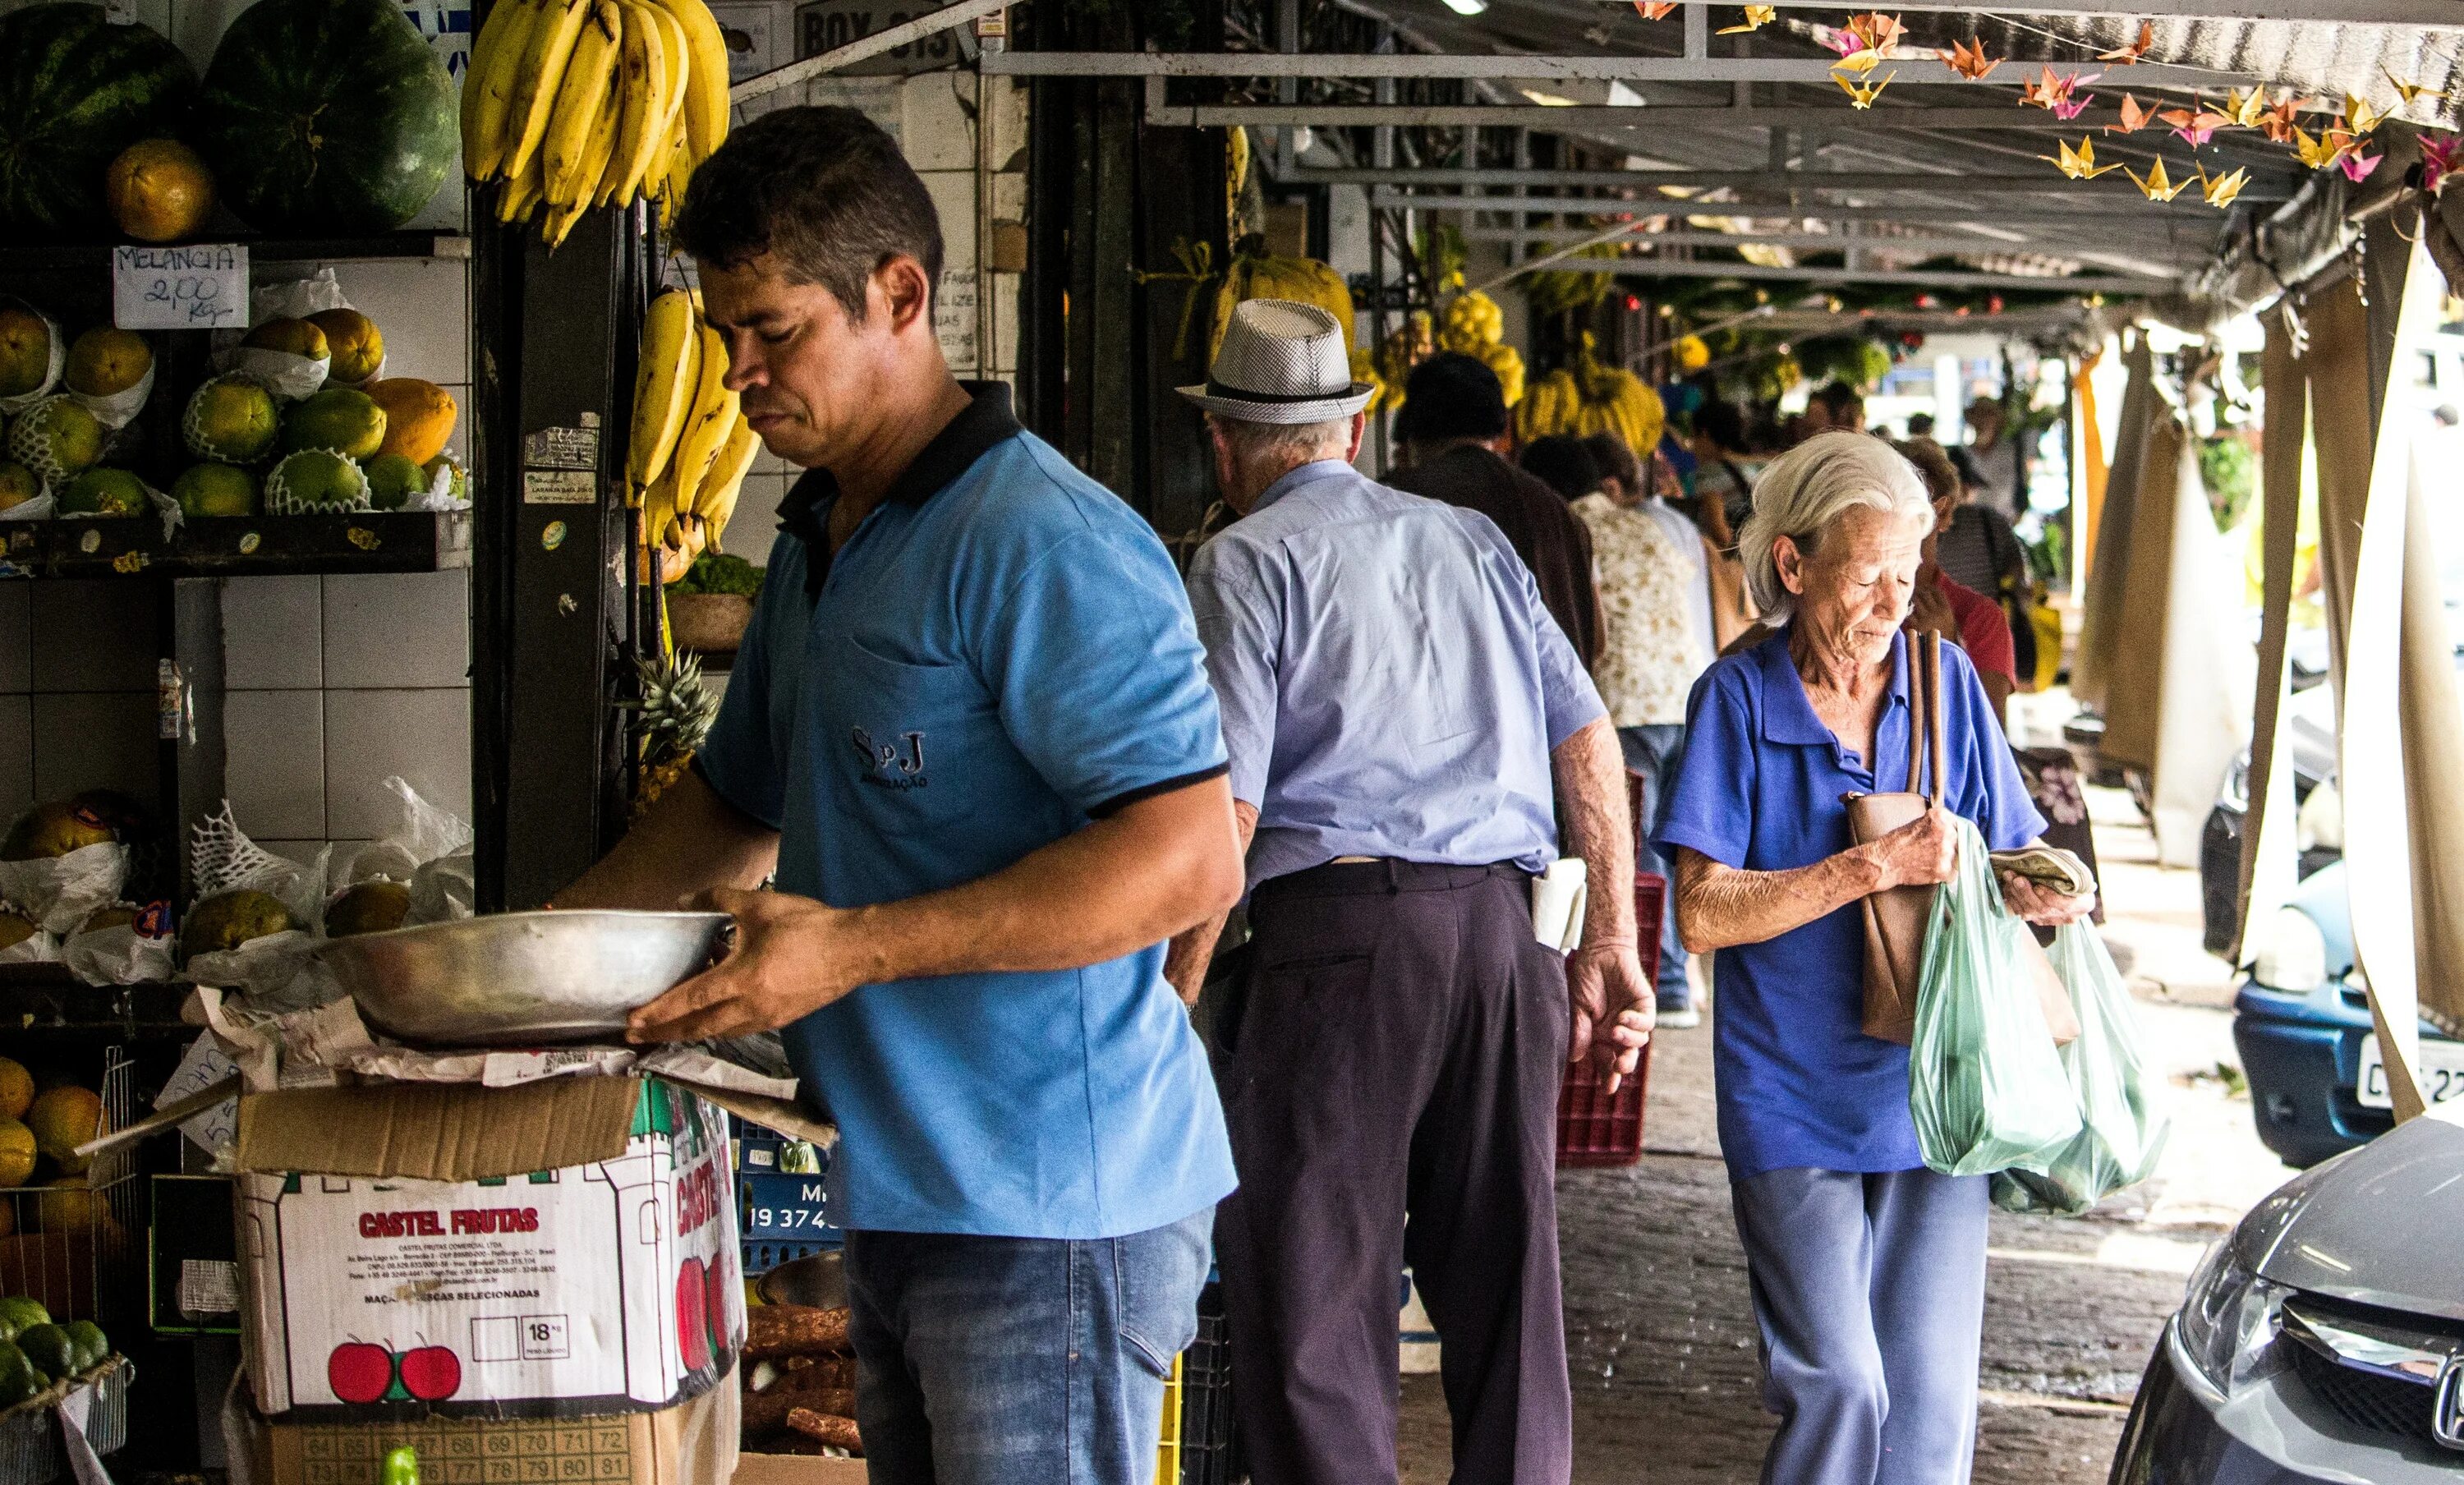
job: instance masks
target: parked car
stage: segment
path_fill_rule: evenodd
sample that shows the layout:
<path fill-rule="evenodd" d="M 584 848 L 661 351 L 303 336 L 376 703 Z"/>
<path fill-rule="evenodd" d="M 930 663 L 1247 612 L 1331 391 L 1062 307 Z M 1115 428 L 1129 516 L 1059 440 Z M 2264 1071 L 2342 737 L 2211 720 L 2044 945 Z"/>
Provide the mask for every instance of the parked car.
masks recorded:
<path fill-rule="evenodd" d="M 2236 999 L 2233 1033 L 2260 1139 L 2277 1156 L 2295 1167 L 2307 1167 L 2382 1134 L 2392 1125 L 2391 1104 L 2365 992 L 2356 969 L 2342 861 L 2310 875 L 2277 918 Z M 2464 1094 L 2464 1045 L 2445 1037 L 2425 1022 L 2421 1026 L 2421 1074 L 2432 1101 Z"/>
<path fill-rule="evenodd" d="M 2464 1474 L 2464 1246 L 2453 1239 L 2464 1219 L 2464 1126 L 2428 1116 L 2298 1176 L 2256 1206 L 2202 1262 L 2146 1368 L 2109 1476 L 2113 1485 L 2301 1485 L 2305 1482 L 2452 1485 Z"/>

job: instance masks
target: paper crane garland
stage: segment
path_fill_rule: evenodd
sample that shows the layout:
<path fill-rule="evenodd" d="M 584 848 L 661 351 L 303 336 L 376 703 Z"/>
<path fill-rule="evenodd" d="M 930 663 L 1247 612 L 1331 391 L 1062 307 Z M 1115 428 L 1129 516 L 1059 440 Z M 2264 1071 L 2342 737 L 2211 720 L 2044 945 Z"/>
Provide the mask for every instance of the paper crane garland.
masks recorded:
<path fill-rule="evenodd" d="M 2133 95 L 2126 92 L 2120 106 L 2120 122 L 2104 126 L 2104 132 L 2135 133 L 2156 122 L 2159 117 L 2158 110 L 2140 104 Z"/>
<path fill-rule="evenodd" d="M 1742 24 L 1720 28 L 1717 34 L 1731 34 L 1754 32 L 1776 19 L 1776 5 L 1748 5 L 1743 8 L 1746 19 Z"/>
<path fill-rule="evenodd" d="M 2123 166 L 2124 172 L 2150 201 L 2170 202 L 2191 184 L 2195 177 L 2175 182 L 2169 177 L 2164 158 L 2160 156 L 2155 160 L 2145 177 Z"/>
<path fill-rule="evenodd" d="M 1879 82 L 1861 84 L 1837 71 L 1832 74 L 1833 78 L 1849 97 L 1853 107 L 1859 110 L 1870 109 L 1875 100 L 1896 77 L 1895 69 Z"/>
<path fill-rule="evenodd" d="M 1988 59 L 1984 55 L 1980 39 L 1972 39 L 1964 44 L 1955 42 L 1951 48 L 1938 54 L 1943 61 L 1962 77 L 1971 80 L 1982 80 L 2002 63 L 2002 58 Z"/>
<path fill-rule="evenodd" d="M 2153 22 L 2142 20 L 2136 41 L 2127 45 L 2099 54 L 2098 59 L 2126 65 L 2137 64 L 2154 45 Z"/>
<path fill-rule="evenodd" d="M 2050 67 L 2043 67 L 2040 78 L 2024 84 L 2019 101 L 2022 105 L 2045 108 L 2065 122 L 2077 119 L 2093 100 L 2093 95 L 2079 96 L 2075 92 L 2079 86 L 2096 79 L 2101 74 L 2077 74 L 2057 78 Z"/>
<path fill-rule="evenodd" d="M 1680 0 L 1634 0 L 1635 8 L 1643 19 L 1653 21 L 1663 19 L 1678 9 Z"/>

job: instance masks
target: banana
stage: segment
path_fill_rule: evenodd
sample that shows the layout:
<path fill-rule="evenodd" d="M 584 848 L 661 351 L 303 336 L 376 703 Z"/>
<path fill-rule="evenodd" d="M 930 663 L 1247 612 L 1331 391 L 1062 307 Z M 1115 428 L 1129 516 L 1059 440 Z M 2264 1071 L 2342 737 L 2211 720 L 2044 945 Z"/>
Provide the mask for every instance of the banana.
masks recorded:
<path fill-rule="evenodd" d="M 695 514 L 707 528 L 709 548 L 722 552 L 721 539 L 740 495 L 742 485 L 761 444 L 748 423 L 739 413 L 693 501 Z"/>
<path fill-rule="evenodd" d="M 532 0 L 496 0 L 474 43 L 466 68 L 461 100 L 461 134 L 466 171 L 473 180 L 486 181 L 498 175 L 505 154 L 503 139 L 506 114 L 537 8 Z"/>
<path fill-rule="evenodd" d="M 675 505 L 676 484 L 671 467 L 651 483 L 644 493 L 642 510 L 642 539 L 646 546 L 654 549 L 667 545 L 675 529 L 678 517 Z"/>
<path fill-rule="evenodd" d="M 600 136 L 605 97 L 614 80 L 622 44 L 622 16 L 615 0 L 591 0 L 588 18 L 569 57 L 565 73 L 554 100 L 550 124 L 543 138 L 547 200 L 561 207 L 588 196 L 599 181 L 599 157 L 592 153 Z M 606 130 L 608 149 L 613 149 L 613 127 Z"/>
<path fill-rule="evenodd" d="M 646 0 L 643 8 L 657 23 L 662 33 L 667 72 L 663 94 L 667 110 L 652 132 L 656 138 L 664 140 L 671 129 L 680 122 L 686 100 L 688 77 L 691 65 L 691 37 L 682 21 L 656 0 Z M 654 164 L 660 158 L 654 153 Z"/>
<path fill-rule="evenodd" d="M 509 224 L 524 218 L 539 201 L 544 188 L 539 157 L 535 154 L 528 167 L 505 180 L 498 188 L 497 221 Z"/>
<path fill-rule="evenodd" d="M 679 517 L 679 527 L 684 537 L 684 550 L 690 566 L 691 560 L 698 558 L 709 544 L 710 532 L 706 523 L 696 516 Z"/>
<path fill-rule="evenodd" d="M 629 205 L 649 168 L 650 153 L 667 112 L 667 66 L 664 59 L 665 33 L 655 18 L 656 7 L 639 0 L 625 0 L 626 12 L 621 92 L 623 113 L 608 175 L 603 179 L 597 204 Z"/>
<path fill-rule="evenodd" d="M 685 121 L 693 157 L 695 164 L 714 153 L 728 134 L 731 104 L 728 54 L 723 32 L 704 0 L 659 0 L 683 25 L 688 34 Z"/>
<path fill-rule="evenodd" d="M 595 0 L 532 0 L 539 9 L 525 37 L 515 87 L 507 106 L 502 171 L 509 176 L 519 174 L 539 147 L 548 131 L 566 69 Z"/>
<path fill-rule="evenodd" d="M 671 129 L 664 164 L 658 167 L 660 179 L 659 203 L 662 229 L 669 227 L 676 211 L 680 209 L 694 165 L 682 113 L 680 110 Z"/>
<path fill-rule="evenodd" d="M 667 471 L 698 388 L 702 344 L 691 297 L 682 289 L 669 289 L 655 295 L 644 319 L 628 443 L 627 490 L 630 501 L 640 504 L 648 488 Z"/>
<path fill-rule="evenodd" d="M 694 401 L 671 458 L 677 478 L 677 506 L 680 515 L 693 513 L 697 508 L 698 493 L 739 412 L 739 394 L 723 386 L 730 366 L 726 344 L 718 333 L 705 322 L 698 326 L 701 358 Z"/>

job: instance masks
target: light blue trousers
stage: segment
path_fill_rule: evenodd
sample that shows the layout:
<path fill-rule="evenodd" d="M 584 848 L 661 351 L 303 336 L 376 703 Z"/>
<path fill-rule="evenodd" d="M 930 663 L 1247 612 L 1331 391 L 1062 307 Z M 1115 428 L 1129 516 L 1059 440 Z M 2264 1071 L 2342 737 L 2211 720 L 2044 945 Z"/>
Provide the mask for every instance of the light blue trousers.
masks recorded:
<path fill-rule="evenodd" d="M 1988 1222 L 1988 1177 L 1948 1177 L 1925 1169 L 1874 1174 L 1791 1167 L 1731 1182 L 1735 1217 L 1748 1260 L 1764 1371 L 1764 1406 L 1782 1420 L 1762 1467 L 1763 1485 L 1967 1485 L 1974 1448 Z"/>

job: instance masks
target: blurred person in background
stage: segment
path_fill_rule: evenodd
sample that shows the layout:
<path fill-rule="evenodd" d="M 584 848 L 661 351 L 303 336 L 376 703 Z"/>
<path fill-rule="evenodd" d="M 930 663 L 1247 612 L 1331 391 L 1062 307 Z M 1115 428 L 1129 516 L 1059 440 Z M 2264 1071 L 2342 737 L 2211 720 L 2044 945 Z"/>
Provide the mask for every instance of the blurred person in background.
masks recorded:
<path fill-rule="evenodd" d="M 1598 653 L 1598 626 L 1589 534 L 1552 489 L 1507 460 L 1513 442 L 1502 386 L 1491 369 L 1471 356 L 1444 351 L 1422 362 L 1411 373 L 1394 432 L 1404 447 L 1406 464 L 1387 475 L 1388 486 L 1485 515 L 1499 527 L 1537 582 L 1545 606 L 1587 667 Z"/>
<path fill-rule="evenodd" d="M 1945 451 L 1960 477 L 1963 500 L 1939 543 L 1940 565 L 1950 578 L 1994 601 L 2003 610 L 2011 629 L 2016 675 L 2034 676 L 2035 668 L 2035 637 L 2030 612 L 2033 585 L 2025 548 L 1992 489 L 1979 470 L 1972 450 L 1963 447 Z"/>
<path fill-rule="evenodd" d="M 1695 411 L 1689 443 L 1698 463 L 1692 498 L 1687 508 L 1711 547 L 1708 565 L 1715 650 L 1722 650 L 1752 626 L 1756 616 L 1737 554 L 1735 533 L 1751 511 L 1751 466 L 1747 459 L 1748 434 L 1742 415 L 1732 404 L 1711 399 Z"/>
<path fill-rule="evenodd" d="M 1717 654 L 1720 631 L 1714 603 L 1711 573 L 1719 559 L 1715 543 L 1684 508 L 1691 504 L 1665 458 L 1656 454 L 1646 465 L 1617 433 L 1604 432 L 1587 436 L 1582 443 L 1599 469 L 1598 490 L 1614 506 L 1633 508 L 1654 520 L 1677 546 L 1697 555 L 1696 574 L 1686 608 L 1696 626 L 1696 634 L 1709 653 Z M 1597 552 L 1597 533 L 1595 527 L 1595 548 Z"/>
<path fill-rule="evenodd" d="M 1997 720 L 2007 728 L 2007 703 L 2017 683 L 2013 646 L 2007 615 L 1995 601 L 1946 575 L 1938 559 L 1939 545 L 1963 499 L 1962 482 L 1949 457 L 1939 444 L 1928 438 L 1897 442 L 1892 445 L 1923 476 L 1935 515 L 1935 526 L 1925 540 L 1908 627 L 1913 632 L 1938 632 L 1966 650 Z"/>
<path fill-rule="evenodd" d="M 1834 380 L 1817 390 L 1809 403 L 1809 415 L 1820 409 L 1821 428 L 1855 432 L 1866 432 L 1866 410 L 1863 397 L 1857 389 L 1843 381 Z"/>
<path fill-rule="evenodd" d="M 1646 836 L 1658 813 L 1658 802 L 1683 761 L 1686 697 L 1714 654 L 1704 563 L 1707 544 L 1692 523 L 1655 495 L 1644 495 L 1633 452 L 1611 433 L 1588 441 L 1560 436 L 1537 440 L 1525 451 L 1525 465 L 1567 496 L 1594 540 L 1603 643 L 1591 672 L 1617 732 L 1626 766 L 1641 776 L 1640 828 Z M 1658 1025 L 1679 1030 L 1700 1025 L 1673 911 L 1662 909 L 1656 987 Z M 1588 447 L 1596 439 L 1609 439 L 1617 472 L 1603 477 Z M 1667 864 L 1646 848 L 1637 864 L 1666 876 Z"/>

